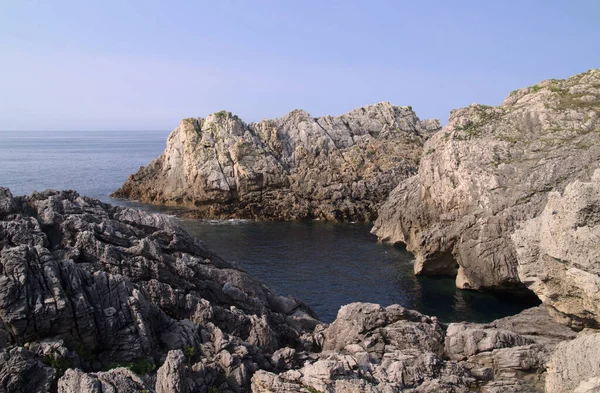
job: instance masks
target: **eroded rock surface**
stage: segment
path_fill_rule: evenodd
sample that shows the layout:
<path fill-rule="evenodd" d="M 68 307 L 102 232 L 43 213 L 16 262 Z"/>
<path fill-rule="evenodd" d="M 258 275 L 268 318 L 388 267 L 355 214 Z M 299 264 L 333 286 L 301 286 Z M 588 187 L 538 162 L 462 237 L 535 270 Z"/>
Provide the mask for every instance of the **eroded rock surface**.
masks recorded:
<path fill-rule="evenodd" d="M 168 138 L 165 153 L 132 176 L 113 195 L 156 204 L 176 205 L 194 208 L 196 216 L 272 219 L 296 219 L 317 218 L 338 221 L 371 221 L 376 217 L 377 209 L 393 188 L 403 179 L 415 173 L 424 141 L 441 127 L 438 120 L 419 120 L 410 107 L 397 107 L 385 102 L 357 109 L 337 117 L 328 116 L 314 118 L 304 111 L 296 110 L 280 118 L 247 124 L 232 114 L 224 111 L 203 118 L 183 120 Z"/>
<path fill-rule="evenodd" d="M 548 375 L 546 381 L 546 391 L 549 393 L 576 392 L 598 392 L 597 387 L 600 386 L 600 333 L 591 331 L 584 331 L 574 340 L 560 344 L 550 360 L 548 367 Z"/>
<path fill-rule="evenodd" d="M 452 112 L 447 126 L 426 142 L 418 174 L 400 183 L 382 207 L 373 230 L 382 240 L 404 244 L 416 255 L 415 272 L 421 274 L 456 276 L 457 287 L 517 292 L 524 289 L 517 267 L 517 253 L 511 237 L 520 224 L 536 217 L 544 210 L 550 191 L 562 192 L 567 185 L 576 181 L 589 181 L 595 169 L 600 168 L 600 70 L 592 70 L 562 81 L 550 80 L 514 92 L 498 107 L 474 105 Z"/>
<path fill-rule="evenodd" d="M 558 343 L 575 338 L 575 332 L 553 321 L 544 307 L 531 308 L 515 316 L 501 319 L 488 324 L 454 323 L 446 329 L 437 320 L 396 305 L 384 308 L 376 304 L 354 303 L 341 308 L 335 321 L 328 327 L 316 328 L 313 339 L 323 350 L 307 358 L 303 365 L 277 372 L 259 371 L 253 375 L 252 392 L 270 393 L 345 392 L 433 392 L 450 393 L 478 391 L 483 392 L 544 392 L 547 364 Z"/>
<path fill-rule="evenodd" d="M 520 278 L 547 305 L 554 315 L 575 328 L 591 327 L 600 328 L 600 170 L 597 170 L 590 182 L 575 181 L 567 186 L 562 194 L 558 192 L 549 193 L 547 203 L 542 213 L 537 217 L 523 224 L 513 237 L 518 257 L 518 270 Z"/>
<path fill-rule="evenodd" d="M 26 197 L 13 197 L 8 190 L 0 188 L 0 385 L 0 392 L 103 393 L 199 393 L 280 392 L 288 393 L 341 392 L 413 393 L 524 392 L 562 391 L 591 392 L 598 384 L 597 331 L 585 330 L 574 341 L 575 332 L 553 320 L 543 306 L 486 324 L 454 323 L 447 326 L 432 318 L 394 304 L 387 307 L 366 303 L 355 303 L 342 307 L 331 326 L 319 322 L 310 308 L 297 299 L 279 296 L 235 266 L 214 255 L 201 242 L 191 237 L 168 217 L 104 204 L 71 191 L 49 191 Z M 586 358 L 572 362 L 579 354 Z"/>
<path fill-rule="evenodd" d="M 186 365 L 194 365 L 193 374 L 196 388 L 206 392 L 209 387 L 240 392 L 249 389 L 251 374 L 258 369 L 272 369 L 269 354 L 282 347 L 302 347 L 301 330 L 288 325 L 286 318 L 302 313 L 304 322 L 318 323 L 309 307 L 298 300 L 279 296 L 241 270 L 215 255 L 166 216 L 147 214 L 137 210 L 110 206 L 79 195 L 74 191 L 36 193 L 28 197 L 13 197 L 7 189 L 0 189 L 0 355 L 0 384 L 6 392 L 37 391 L 56 391 L 58 377 L 68 369 L 77 368 L 83 371 L 65 373 L 57 387 L 63 391 L 93 392 L 102 391 L 126 392 L 124 385 L 137 390 L 144 382 L 119 372 L 86 374 L 122 365 L 140 374 L 153 373 L 167 358 L 173 367 L 160 375 L 172 375 L 177 363 L 172 357 L 179 353 L 170 350 L 184 351 Z M 165 377 L 162 386 L 180 386 Z"/>

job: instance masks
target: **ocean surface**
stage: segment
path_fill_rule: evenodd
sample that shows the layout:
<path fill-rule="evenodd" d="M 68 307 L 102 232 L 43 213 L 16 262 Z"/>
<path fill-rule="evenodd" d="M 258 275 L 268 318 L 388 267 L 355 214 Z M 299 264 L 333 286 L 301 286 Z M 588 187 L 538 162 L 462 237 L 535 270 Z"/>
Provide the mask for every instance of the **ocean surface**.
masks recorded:
<path fill-rule="evenodd" d="M 308 303 L 322 319 L 329 322 L 334 319 L 341 305 L 357 301 L 373 302 L 387 305 L 396 303 L 439 318 L 445 322 L 464 320 L 482 322 L 513 314 L 533 305 L 470 291 L 456 290 L 453 279 L 418 277 L 413 275 L 413 256 L 404 249 L 378 243 L 375 236 L 369 234 L 370 226 L 361 224 L 335 224 L 317 221 L 303 222 L 203 221 L 181 219 L 181 224 L 208 246 L 226 259 L 237 262 L 253 276 L 263 281 L 279 293 L 294 296 Z M 80 193 L 109 203 L 133 206 L 152 211 L 171 211 L 152 206 L 111 199 L 110 194 L 126 180 L 127 176 L 160 155 L 164 150 L 168 131 L 146 132 L 0 132 L 0 186 L 9 187 L 14 195 L 30 194 L 33 190 L 58 189 L 75 189 Z"/>

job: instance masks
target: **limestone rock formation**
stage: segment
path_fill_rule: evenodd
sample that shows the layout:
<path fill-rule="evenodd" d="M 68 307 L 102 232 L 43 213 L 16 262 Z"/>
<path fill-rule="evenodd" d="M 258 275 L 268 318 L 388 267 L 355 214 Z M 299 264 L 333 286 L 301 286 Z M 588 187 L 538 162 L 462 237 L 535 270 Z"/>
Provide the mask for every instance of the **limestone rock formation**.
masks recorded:
<path fill-rule="evenodd" d="M 252 377 L 252 391 L 257 393 L 362 392 L 420 392 L 453 393 L 479 391 L 488 393 L 515 392 L 544 392 L 547 364 L 559 342 L 576 337 L 574 332 L 552 320 L 543 306 L 530 309 L 520 314 L 485 324 L 455 323 L 445 329 L 437 320 L 396 305 L 384 308 L 376 304 L 354 303 L 341 308 L 336 319 L 330 326 L 314 330 L 315 342 L 322 346 L 322 351 L 306 359 L 302 366 L 276 372 L 260 370 Z M 591 374 L 587 371 L 573 376 L 574 381 L 579 381 Z M 586 379 L 584 383 L 595 383 Z"/>
<path fill-rule="evenodd" d="M 438 120 L 419 120 L 410 107 L 398 107 L 384 102 L 357 109 L 337 117 L 327 116 L 316 118 L 301 110 L 296 110 L 280 118 L 247 124 L 231 113 L 222 111 L 203 118 L 183 120 L 168 138 L 165 153 L 129 178 L 113 195 L 149 203 L 192 207 L 197 217 L 280 219 L 295 219 L 316 218 L 337 221 L 373 221 L 380 204 L 401 180 L 415 173 L 424 141 L 441 127 Z"/>
<path fill-rule="evenodd" d="M 169 378 L 182 364 L 171 357 L 184 352 L 186 364 L 195 364 L 191 374 L 198 390 L 205 391 L 211 387 L 239 392 L 249 389 L 251 374 L 258 369 L 272 369 L 269 355 L 283 346 L 302 347 L 301 331 L 288 324 L 285 319 L 302 311 L 305 321 L 313 319 L 313 326 L 318 323 L 312 310 L 299 300 L 279 296 L 238 268 L 215 255 L 166 216 L 147 214 L 137 210 L 111 206 L 79 195 L 72 191 L 35 193 L 28 197 L 13 197 L 7 189 L 0 188 L 0 385 L 5 392 L 43 392 L 59 390 L 63 392 L 119 392 L 140 391 L 147 382 L 123 369 L 106 373 L 99 372 L 121 365 L 138 374 L 153 374 L 158 365 L 168 361 L 159 374 L 164 379 L 159 386 L 185 386 L 185 375 L 179 380 Z"/>
<path fill-rule="evenodd" d="M 517 267 L 517 253 L 511 237 L 520 224 L 536 217 L 543 211 L 551 191 L 562 192 L 567 185 L 576 181 L 589 181 L 595 169 L 600 168 L 600 70 L 592 70 L 565 80 L 548 80 L 536 85 L 515 91 L 498 107 L 475 105 L 451 112 L 448 125 L 426 142 L 418 174 L 400 183 L 380 210 L 373 231 L 381 240 L 405 244 L 416 256 L 415 273 L 422 274 L 456 276 L 457 287 L 486 290 L 525 292 Z"/>
<path fill-rule="evenodd" d="M 548 201 L 542 213 L 537 217 L 524 223 L 513 236 L 518 258 L 518 270 L 520 279 L 533 290 L 555 315 L 575 328 L 591 327 L 600 328 L 600 170 L 596 170 L 590 182 L 575 181 L 567 186 L 562 194 L 557 191 L 548 194 Z"/>
<path fill-rule="evenodd" d="M 572 392 L 579 393 L 598 392 L 600 385 L 600 332 L 584 331 L 575 340 L 561 343 L 551 358 L 548 365 L 548 375 L 546 381 L 546 393 L 554 393 Z"/>
<path fill-rule="evenodd" d="M 471 391 L 494 392 L 542 392 L 544 388 L 589 391 L 597 387 L 597 331 L 585 330 L 576 340 L 572 330 L 553 321 L 544 306 L 486 324 L 457 323 L 446 326 L 436 319 L 394 304 L 385 308 L 375 304 L 355 303 L 342 307 L 331 326 L 318 322 L 310 308 L 297 299 L 278 296 L 237 267 L 219 258 L 168 217 L 104 204 L 71 191 L 48 191 L 25 197 L 13 197 L 7 189 L 0 190 L 0 392 L 105 393 L 153 392 L 157 393 L 326 392 L 359 392 L 466 393 Z M 587 358 L 570 365 L 577 352 Z"/>

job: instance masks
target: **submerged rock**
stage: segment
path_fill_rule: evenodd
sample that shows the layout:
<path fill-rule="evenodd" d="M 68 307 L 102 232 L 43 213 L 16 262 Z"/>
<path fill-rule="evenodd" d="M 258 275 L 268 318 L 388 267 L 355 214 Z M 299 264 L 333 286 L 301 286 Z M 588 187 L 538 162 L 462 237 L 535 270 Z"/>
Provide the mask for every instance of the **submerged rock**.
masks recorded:
<path fill-rule="evenodd" d="M 168 138 L 165 153 L 132 176 L 113 195 L 150 203 L 193 207 L 196 216 L 225 218 L 229 217 L 271 219 L 299 219 L 314 218 L 338 221 L 372 221 L 376 216 L 378 208 L 391 190 L 403 179 L 415 173 L 423 143 L 430 135 L 440 129 L 439 120 L 419 120 L 410 107 L 398 107 L 385 102 L 357 109 L 337 117 L 328 116 L 314 118 L 304 111 L 296 110 L 280 118 L 248 124 L 230 113 L 223 111 L 204 118 L 182 120 Z"/>
<path fill-rule="evenodd" d="M 552 290 L 524 270 L 544 271 L 536 257 L 529 257 L 519 272 L 519 255 L 511 237 L 521 224 L 540 215 L 544 209 L 550 192 L 563 192 L 568 185 L 577 181 L 589 181 L 595 169 L 600 168 L 600 70 L 592 70 L 563 81 L 551 80 L 514 92 L 498 107 L 474 105 L 452 112 L 447 126 L 426 142 L 418 174 L 400 183 L 380 210 L 373 231 L 380 239 L 394 243 L 404 243 L 416 256 L 415 272 L 420 274 L 456 276 L 457 287 L 528 294 L 521 280 L 529 285 L 539 295 Z M 587 272 L 598 278 L 598 273 L 585 268 Z M 569 247 L 565 247 L 566 252 L 577 252 Z M 580 310 L 591 308 L 576 306 Z M 574 297 L 564 296 L 565 301 Z M 581 280 L 584 274 L 576 274 Z"/>

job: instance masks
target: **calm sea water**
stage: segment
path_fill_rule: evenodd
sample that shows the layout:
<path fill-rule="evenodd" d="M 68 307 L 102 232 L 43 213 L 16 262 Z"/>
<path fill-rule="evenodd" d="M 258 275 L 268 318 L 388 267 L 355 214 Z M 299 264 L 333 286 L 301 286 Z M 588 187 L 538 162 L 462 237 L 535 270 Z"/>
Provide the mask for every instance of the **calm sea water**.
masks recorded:
<path fill-rule="evenodd" d="M 356 301 L 365 301 L 387 305 L 397 303 L 430 315 L 435 315 L 445 322 L 463 320 L 484 322 L 515 313 L 533 304 L 519 303 L 476 292 L 456 290 L 452 279 L 416 278 L 413 274 L 413 256 L 404 249 L 378 243 L 367 225 L 349 224 L 341 225 L 315 221 L 294 223 L 269 223 L 246 221 L 209 221 L 181 220 L 181 225 L 226 259 L 236 261 L 255 277 L 261 279 L 279 293 L 298 297 L 313 307 L 323 320 L 332 321 L 341 305 Z M 121 185 L 129 175 L 163 152 L 168 132 L 0 132 L 0 186 L 9 187 L 15 196 L 51 188 L 56 189 L 75 189 L 81 194 L 97 198 L 106 202 L 136 206 L 153 211 L 161 209 L 111 199 L 109 195 Z"/>

